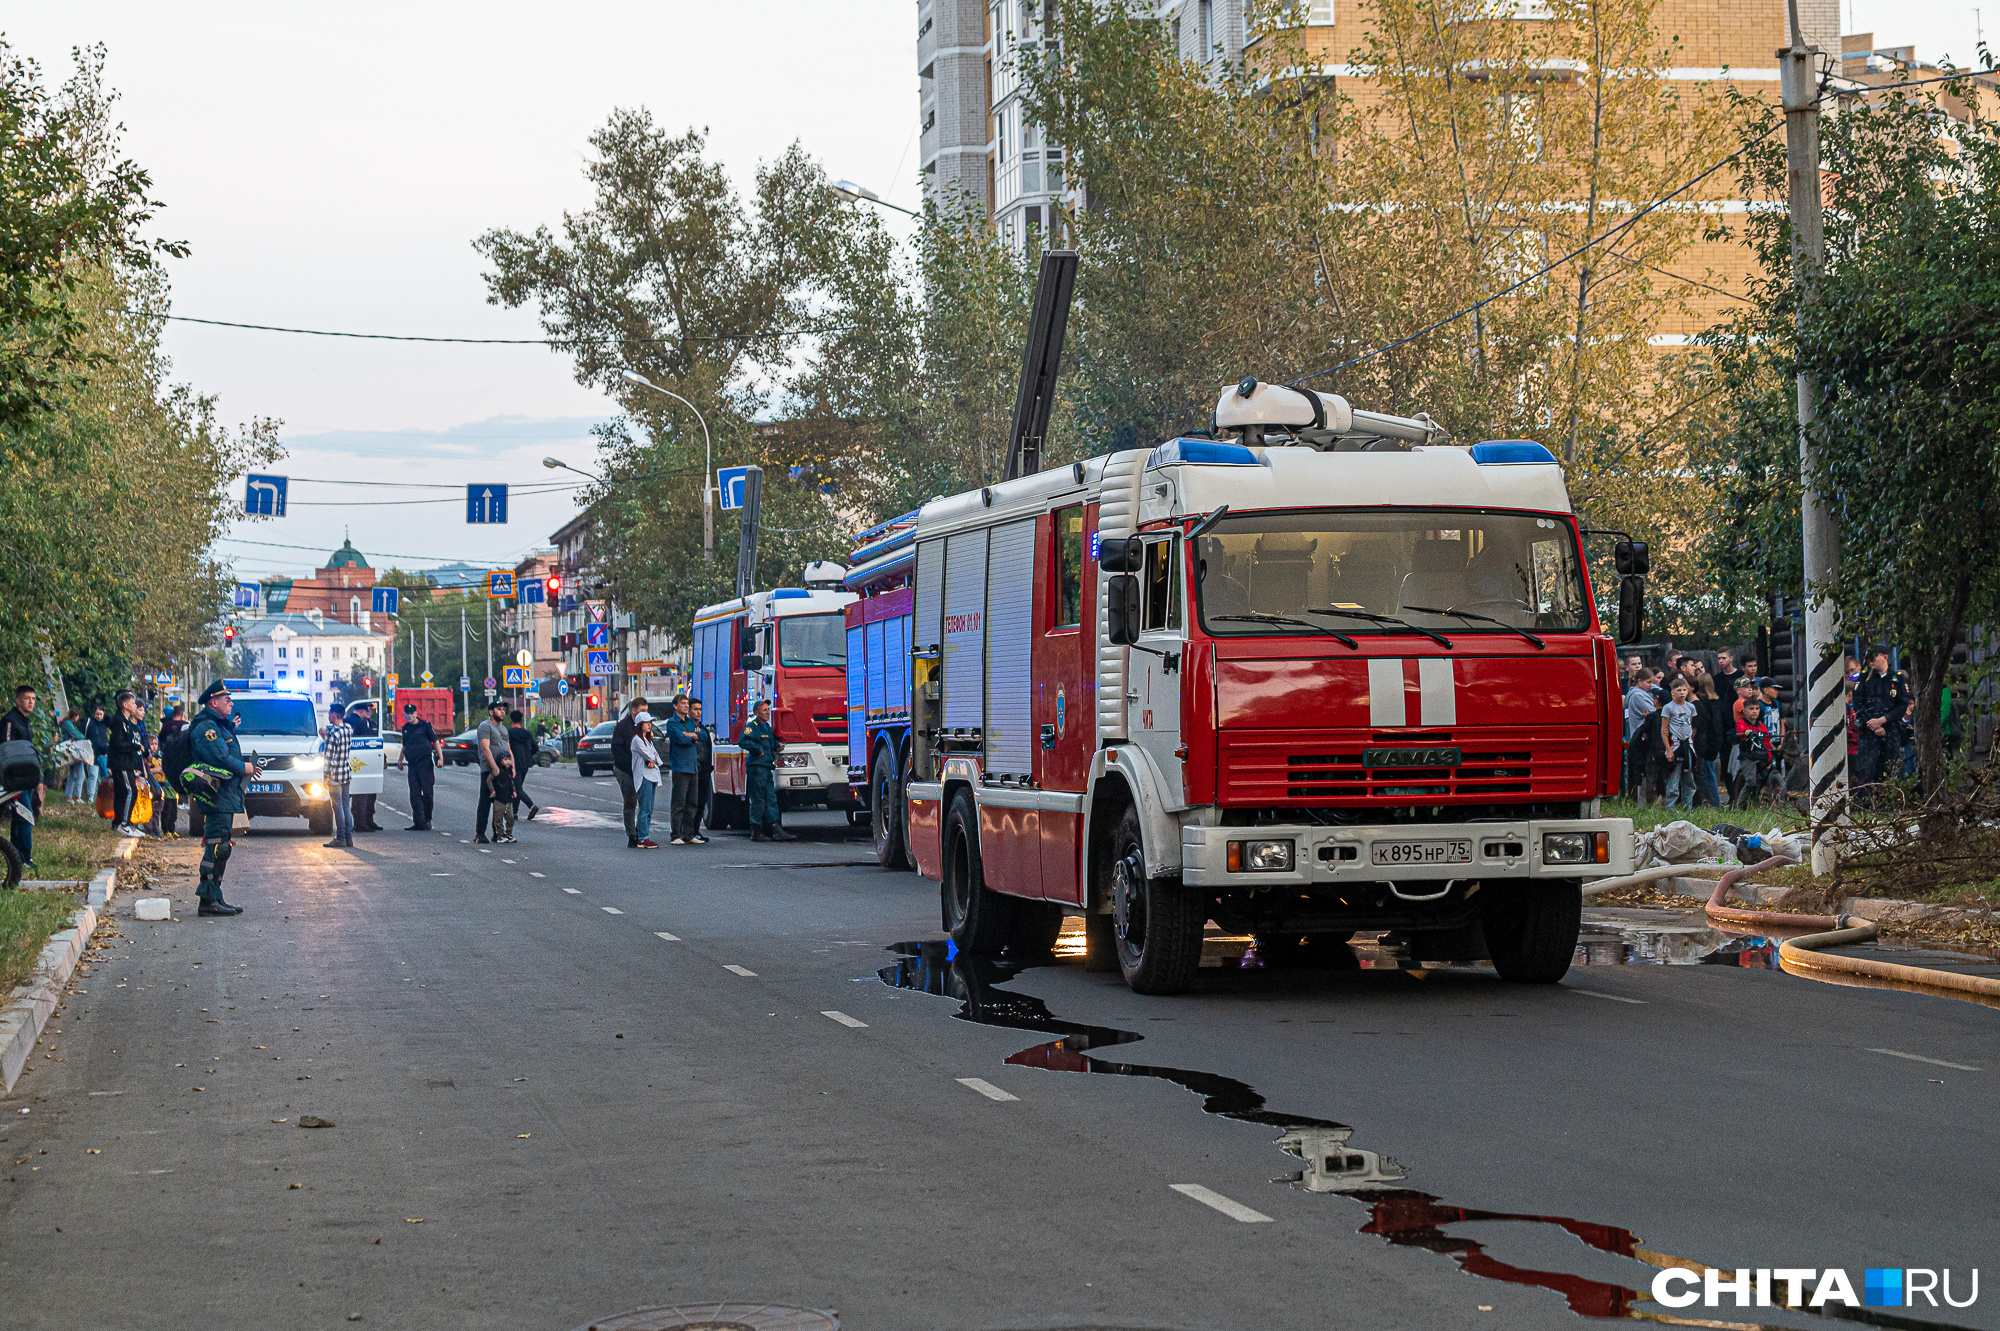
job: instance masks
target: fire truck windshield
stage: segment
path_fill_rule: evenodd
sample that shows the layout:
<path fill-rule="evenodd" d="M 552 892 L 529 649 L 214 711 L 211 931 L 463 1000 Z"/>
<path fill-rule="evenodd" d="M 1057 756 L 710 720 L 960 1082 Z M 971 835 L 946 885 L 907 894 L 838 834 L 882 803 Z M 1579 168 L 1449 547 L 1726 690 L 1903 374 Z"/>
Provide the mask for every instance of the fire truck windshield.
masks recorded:
<path fill-rule="evenodd" d="M 1584 632 L 1591 620 L 1572 529 L 1566 520 L 1531 513 L 1454 510 L 1323 510 L 1226 517 L 1196 543 L 1194 578 L 1203 626 L 1217 636 L 1317 633 L 1378 634 L 1406 631 L 1511 634 L 1527 630 Z"/>
<path fill-rule="evenodd" d="M 846 667 L 844 616 L 839 613 L 784 617 L 779 622 L 779 664 L 788 667 Z"/>

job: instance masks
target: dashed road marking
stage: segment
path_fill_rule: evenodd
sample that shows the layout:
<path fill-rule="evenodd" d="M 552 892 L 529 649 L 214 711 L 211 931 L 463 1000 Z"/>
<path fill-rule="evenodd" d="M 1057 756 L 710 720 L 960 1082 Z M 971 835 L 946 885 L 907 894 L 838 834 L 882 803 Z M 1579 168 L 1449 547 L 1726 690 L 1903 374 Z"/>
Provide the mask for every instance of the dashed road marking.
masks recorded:
<path fill-rule="evenodd" d="M 624 912 L 616 907 L 605 906 L 600 908 L 603 912 L 615 915 L 622 915 Z"/>
<path fill-rule="evenodd" d="M 516 863 L 516 861 L 511 859 L 503 859 L 501 862 L 505 864 L 512 865 Z"/>
<path fill-rule="evenodd" d="M 1966 1071 L 1979 1071 L 1984 1070 L 1978 1067 L 1885 1048 L 1868 1048 L 1867 1051 L 1935 1066 Z"/>
<path fill-rule="evenodd" d="M 820 1014 L 848 1028 L 857 1029 L 867 1028 L 867 1023 L 858 1020 L 842 1012 L 831 1010 L 823 1010 Z"/>
<path fill-rule="evenodd" d="M 569 888 L 562 888 L 563 891 L 568 894 L 581 895 L 581 891 L 579 889 Z"/>
<path fill-rule="evenodd" d="M 493 852 L 488 848 L 480 848 L 478 853 L 492 854 Z"/>
<path fill-rule="evenodd" d="M 656 931 L 656 936 L 666 941 L 681 941 L 678 937 L 670 933 Z"/>
<path fill-rule="evenodd" d="M 743 977 L 756 977 L 757 973 L 739 965 L 733 964 L 725 964 L 724 969 Z"/>
<path fill-rule="evenodd" d="M 530 870 L 530 876 L 538 878 L 545 878 L 544 874 Z"/>
<path fill-rule="evenodd" d="M 1170 1185 L 1173 1190 L 1243 1223 L 1273 1223 L 1273 1218 L 1245 1206 L 1202 1185 L 1182 1183 Z"/>
<path fill-rule="evenodd" d="M 961 1084 L 989 1099 L 998 1102 L 1018 1101 L 1019 1097 L 1013 1095 L 983 1079 L 974 1077 L 955 1079 Z"/>
<path fill-rule="evenodd" d="M 448 872 L 441 872 L 433 871 L 429 876 L 455 876 L 455 874 Z"/>
<path fill-rule="evenodd" d="M 1573 992 L 1593 997 L 1637 1005 L 1645 1005 L 1646 1001 L 1575 986 L 1567 986 Z"/>

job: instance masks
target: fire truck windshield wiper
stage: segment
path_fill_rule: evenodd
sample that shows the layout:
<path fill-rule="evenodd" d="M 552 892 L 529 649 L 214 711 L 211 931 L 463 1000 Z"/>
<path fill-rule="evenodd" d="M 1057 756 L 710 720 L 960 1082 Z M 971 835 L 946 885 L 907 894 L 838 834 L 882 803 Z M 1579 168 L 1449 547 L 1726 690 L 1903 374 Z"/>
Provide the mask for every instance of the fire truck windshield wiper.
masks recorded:
<path fill-rule="evenodd" d="M 1211 615 L 1205 617 L 1210 622 L 1253 622 L 1280 625 L 1293 625 L 1328 634 L 1350 648 L 1358 650 L 1359 645 L 1353 638 L 1310 622 L 1286 616 L 1261 613 L 1245 613 L 1243 614 Z"/>
<path fill-rule="evenodd" d="M 1344 616 L 1369 622 L 1403 628 L 1432 639 L 1448 649 L 1454 648 L 1452 642 L 1441 634 L 1392 616 L 1387 616 L 1364 611 L 1339 607 L 1308 608 L 1308 613 Z"/>
<path fill-rule="evenodd" d="M 1423 613 L 1447 615 L 1470 621 L 1478 621 L 1497 625 L 1519 635 L 1540 649 L 1546 649 L 1546 644 L 1542 639 L 1522 628 L 1512 625 L 1493 617 L 1462 611 L 1448 607 L 1439 609 L 1412 605 L 1407 605 L 1403 608 Z"/>

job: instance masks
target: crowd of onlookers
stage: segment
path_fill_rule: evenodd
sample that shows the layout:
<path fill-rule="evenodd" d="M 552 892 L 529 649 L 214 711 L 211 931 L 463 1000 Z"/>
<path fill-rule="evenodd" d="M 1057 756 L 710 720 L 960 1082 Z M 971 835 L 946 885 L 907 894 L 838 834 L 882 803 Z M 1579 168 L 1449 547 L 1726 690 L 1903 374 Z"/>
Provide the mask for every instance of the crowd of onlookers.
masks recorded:
<path fill-rule="evenodd" d="M 1661 797 L 1666 807 L 1691 810 L 1698 799 L 1718 807 L 1745 807 L 1760 799 L 1774 801 L 1786 785 L 1788 763 L 1799 762 L 1798 746 L 1785 747 L 1786 718 L 1777 680 L 1759 673 L 1756 658 L 1724 648 L 1713 653 L 1713 663 L 1688 652 L 1670 651 L 1662 668 L 1649 667 L 1635 654 L 1620 663 L 1620 682 L 1625 701 L 1625 790 L 1642 804 Z M 1914 771 L 1910 718 L 1915 699 L 1906 676 L 1892 668 L 1890 651 L 1878 647 L 1864 663 L 1852 654 L 1847 657 L 1845 679 L 1849 784 L 1867 801 L 1873 787 Z M 1959 733 L 1950 689 L 1946 687 L 1941 714 L 1948 744 L 1955 744 Z"/>

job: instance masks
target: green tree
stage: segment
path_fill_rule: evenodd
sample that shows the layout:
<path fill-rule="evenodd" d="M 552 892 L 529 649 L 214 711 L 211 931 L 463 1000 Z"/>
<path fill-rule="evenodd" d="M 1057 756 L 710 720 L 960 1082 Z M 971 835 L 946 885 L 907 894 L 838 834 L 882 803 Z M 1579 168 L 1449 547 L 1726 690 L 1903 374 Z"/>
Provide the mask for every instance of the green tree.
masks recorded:
<path fill-rule="evenodd" d="M 1940 705 L 1953 649 L 1968 622 L 1987 622 L 2000 607 L 2000 568 L 1990 556 L 2000 528 L 2000 153 L 1991 124 L 1945 115 L 1944 98 L 1975 106 L 1969 89 L 1946 86 L 1850 100 L 1822 123 L 1822 160 L 1828 197 L 1825 265 L 1819 272 L 1793 272 L 1789 216 L 1783 208 L 1750 212 L 1744 225 L 1767 274 L 1752 285 L 1753 306 L 1709 336 L 1733 412 L 1730 429 L 1698 460 L 1727 501 L 1706 553 L 1717 578 L 1745 589 L 1801 588 L 1800 467 L 1794 410 L 1794 376 L 1804 370 L 1820 384 L 1812 479 L 1841 520 L 1841 568 L 1831 590 L 1849 628 L 1906 648 L 1916 699 L 1913 721 L 1922 791 L 1935 796 L 1947 782 Z M 1744 197 L 1783 200 L 1786 196 L 1785 155 L 1775 108 L 1753 106 L 1745 128 Z"/>

